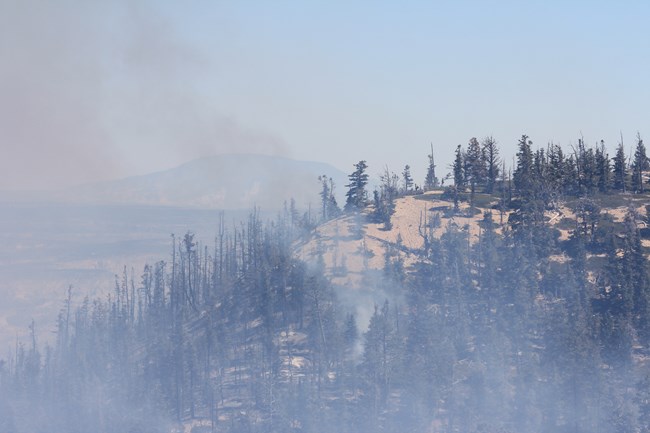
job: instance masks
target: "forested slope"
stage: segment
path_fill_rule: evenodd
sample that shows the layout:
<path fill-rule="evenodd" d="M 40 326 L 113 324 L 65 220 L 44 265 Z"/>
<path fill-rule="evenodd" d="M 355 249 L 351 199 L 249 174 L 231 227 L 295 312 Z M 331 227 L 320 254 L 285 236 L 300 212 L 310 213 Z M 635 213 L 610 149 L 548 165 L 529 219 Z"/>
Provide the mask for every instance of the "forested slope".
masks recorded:
<path fill-rule="evenodd" d="M 624 165 L 621 179 L 601 149 L 580 146 L 571 157 L 558 156 L 559 147 L 535 151 L 523 136 L 512 177 L 501 168 L 490 180 L 487 159 L 478 171 L 471 144 L 466 153 L 459 146 L 454 186 L 443 189 L 432 180 L 428 194 L 407 185 L 401 189 L 389 173 L 370 204 L 364 200 L 362 163 L 350 177 L 351 195 L 344 215 L 339 216 L 324 181 L 322 226 L 288 208 L 273 221 L 262 222 L 254 211 L 239 227 L 220 226 L 213 245 L 199 245 L 190 232 L 174 239 L 169 260 L 148 266 L 137 276 L 125 271 L 107 299 L 83 301 L 77 309 L 68 298 L 59 316 L 56 346 L 41 349 L 35 339 L 17 347 L 15 357 L 4 362 L 0 371 L 0 430 L 10 432 L 158 432 L 175 430 L 217 432 L 647 432 L 650 425 L 650 385 L 648 365 L 650 334 L 650 278 L 645 240 L 648 217 L 642 213 L 647 197 L 644 174 L 648 158 Z M 399 229 L 400 208 L 417 202 L 417 242 L 406 245 Z M 361 245 L 361 268 L 342 267 L 336 248 Z M 339 224 L 338 238 L 325 236 Z"/>

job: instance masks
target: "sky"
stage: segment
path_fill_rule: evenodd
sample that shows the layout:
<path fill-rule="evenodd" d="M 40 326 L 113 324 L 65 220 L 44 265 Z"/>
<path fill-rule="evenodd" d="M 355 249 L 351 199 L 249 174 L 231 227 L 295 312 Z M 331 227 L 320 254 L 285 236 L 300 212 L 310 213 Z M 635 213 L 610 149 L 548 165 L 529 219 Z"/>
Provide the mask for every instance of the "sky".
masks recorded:
<path fill-rule="evenodd" d="M 367 159 L 371 176 L 376 176 L 386 167 L 398 173 L 409 163 L 417 183 L 422 183 L 431 143 L 438 162 L 438 175 L 446 173 L 456 145 L 490 135 L 496 139 L 507 162 L 512 162 L 518 138 L 525 133 L 540 147 L 552 141 L 568 147 L 582 137 L 590 144 L 603 139 L 611 152 L 622 137 L 629 150 L 637 133 L 650 136 L 650 34 L 650 2 L 644 1 L 360 1 L 198 1 L 0 0 L 0 190 L 48 189 L 159 171 L 202 156 L 229 153 L 261 153 L 329 163 L 349 173 L 357 161 Z"/>

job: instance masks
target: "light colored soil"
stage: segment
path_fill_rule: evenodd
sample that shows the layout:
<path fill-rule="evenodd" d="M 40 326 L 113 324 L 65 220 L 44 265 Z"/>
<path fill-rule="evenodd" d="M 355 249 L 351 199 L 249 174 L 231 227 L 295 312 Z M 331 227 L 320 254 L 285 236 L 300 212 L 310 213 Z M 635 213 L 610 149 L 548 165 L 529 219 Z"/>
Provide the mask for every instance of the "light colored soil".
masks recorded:
<path fill-rule="evenodd" d="M 454 224 L 461 230 L 468 230 L 471 244 L 478 242 L 481 230 L 479 223 L 488 209 L 477 208 L 478 212 L 472 217 L 467 216 L 469 205 L 465 203 L 460 203 L 460 211 L 458 215 L 448 217 L 444 216 L 445 210 L 451 210 L 453 203 L 437 199 L 423 200 L 409 196 L 396 199 L 395 212 L 391 218 L 392 226 L 391 230 L 384 230 L 382 224 L 368 222 L 368 216 L 372 209 L 368 207 L 362 215 L 347 215 L 328 222 L 318 227 L 310 239 L 297 248 L 298 256 L 304 260 L 315 262 L 321 250 L 328 275 L 330 275 L 333 283 L 350 287 L 360 287 L 364 280 L 364 273 L 368 270 L 381 270 L 384 266 L 384 255 L 390 246 L 397 247 L 398 237 L 401 237 L 402 250 L 396 249 L 407 267 L 415 263 L 418 255 L 408 252 L 421 250 L 425 242 L 420 230 L 425 220 L 431 218 L 436 212 L 440 217 L 441 225 L 432 232 L 433 237 L 439 239 L 450 224 Z M 547 222 L 559 231 L 559 241 L 569 240 L 571 229 L 559 228 L 559 223 L 566 218 L 576 220 L 576 215 L 568 206 L 561 204 L 554 209 L 546 212 Z M 501 227 L 507 223 L 510 212 L 505 212 L 502 218 L 498 210 L 491 210 L 497 233 L 502 231 Z M 601 211 L 610 214 L 616 222 L 623 222 L 628 208 L 624 206 Z M 355 237 L 355 225 L 363 224 L 363 238 Z M 562 263 L 568 259 L 564 254 L 551 256 L 551 260 Z M 643 204 L 636 209 L 640 215 L 645 215 L 645 209 Z M 650 248 L 650 240 L 642 240 L 643 245 Z"/>
<path fill-rule="evenodd" d="M 362 283 L 363 275 L 366 270 L 383 269 L 386 250 L 391 246 L 397 246 L 398 237 L 401 237 L 402 250 L 397 249 L 407 267 L 416 261 L 416 254 L 406 252 L 421 250 L 425 243 L 420 229 L 426 219 L 430 219 L 436 211 L 440 215 L 441 225 L 433 231 L 434 238 L 440 238 L 449 224 L 456 224 L 460 229 L 469 230 L 471 244 L 478 242 L 480 229 L 479 224 L 483 217 L 483 212 L 488 209 L 476 208 L 481 212 L 471 217 L 458 215 L 447 218 L 442 215 L 444 208 L 451 209 L 454 204 L 440 200 L 420 200 L 410 196 L 397 199 L 395 203 L 395 212 L 391 218 L 392 226 L 391 230 L 385 230 L 382 224 L 368 222 L 368 215 L 372 209 L 368 209 L 361 215 L 347 215 L 325 223 L 317 228 L 309 241 L 298 247 L 298 256 L 305 261 L 316 261 L 320 250 L 329 275 L 334 283 L 356 287 Z M 364 226 L 362 239 L 354 236 L 356 221 L 361 221 Z M 493 220 L 498 227 L 500 219 L 499 212 L 493 210 Z M 469 205 L 463 202 L 460 207 L 460 214 L 467 213 Z M 504 224 L 507 220 L 508 213 L 503 216 Z"/>

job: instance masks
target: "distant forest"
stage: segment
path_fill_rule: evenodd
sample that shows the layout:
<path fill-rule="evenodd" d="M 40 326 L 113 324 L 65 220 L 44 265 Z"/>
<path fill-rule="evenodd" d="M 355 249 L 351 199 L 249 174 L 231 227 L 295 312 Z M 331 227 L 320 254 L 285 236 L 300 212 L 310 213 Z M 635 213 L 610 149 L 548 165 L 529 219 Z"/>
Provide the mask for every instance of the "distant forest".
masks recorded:
<path fill-rule="evenodd" d="M 582 140 L 568 150 L 554 144 L 536 148 L 525 134 L 519 141 L 513 166 L 508 168 L 491 136 L 457 148 L 449 179 L 438 179 L 433 152 L 420 163 L 427 168 L 426 179 L 417 186 L 407 165 L 399 175 L 385 170 L 377 190 L 369 193 L 366 161 L 353 165 L 343 207 L 336 203 L 333 180 L 321 176 L 321 204 L 318 221 L 290 205 L 274 220 L 262 221 L 256 211 L 234 228 L 221 223 L 213 245 L 201 245 L 191 233 L 172 237 L 168 260 L 149 265 L 136 273 L 127 266 L 116 279 L 114 291 L 102 299 L 63 299 L 54 345 L 41 348 L 32 323 L 30 340 L 18 344 L 14 356 L 0 362 L 0 433 L 173 432 L 279 432 L 644 433 L 650 432 L 650 274 L 644 237 L 648 236 L 649 214 L 637 211 L 647 198 L 649 161 L 640 135 L 629 156 L 621 143 L 611 158 L 602 142 L 590 147 Z M 408 267 L 397 250 L 387 249 L 384 268 L 361 283 L 389 294 L 385 302 L 376 305 L 368 326 L 360 327 L 355 306 L 344 304 L 336 294 L 345 289 L 331 284 L 322 255 L 307 263 L 294 257 L 295 246 L 311 235 L 316 224 L 350 213 L 389 226 L 397 197 L 430 194 L 455 204 L 449 212 L 480 214 L 480 241 L 470 242 L 468 230 L 449 223 L 439 238 L 431 234 L 440 220 L 432 210 L 420 229 L 425 242 L 414 265 Z M 561 205 L 570 206 L 577 218 L 561 222 L 572 230 L 569 239 L 562 240 L 549 222 L 548 212 Z M 627 206 L 623 221 L 615 220 L 602 209 Z M 364 236 L 362 223 L 355 236 Z"/>

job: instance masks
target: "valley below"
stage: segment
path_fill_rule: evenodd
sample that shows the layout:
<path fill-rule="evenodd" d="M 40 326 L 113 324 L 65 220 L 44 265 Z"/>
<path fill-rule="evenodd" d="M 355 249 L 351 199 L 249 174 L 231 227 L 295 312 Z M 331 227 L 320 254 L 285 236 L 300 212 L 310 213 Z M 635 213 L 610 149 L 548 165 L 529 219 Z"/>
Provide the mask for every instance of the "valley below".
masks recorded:
<path fill-rule="evenodd" d="M 215 235 L 221 218 L 230 226 L 237 224 L 248 214 L 248 210 L 223 212 L 219 210 L 157 206 L 131 205 L 106 205 L 16 202 L 5 202 L 0 205 L 0 360 L 15 351 L 17 340 L 26 341 L 31 321 L 35 321 L 40 344 L 51 343 L 54 336 L 57 315 L 64 306 L 68 288 L 72 287 L 72 301 L 76 306 L 86 298 L 104 298 L 113 290 L 117 276 L 121 279 L 125 268 L 137 280 L 145 264 L 170 260 L 172 245 L 171 235 L 181 236 L 190 230 L 203 245 L 213 249 Z"/>

